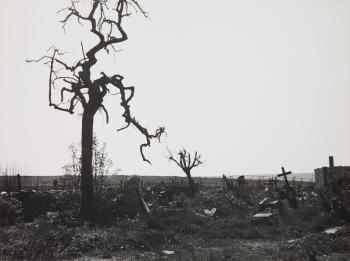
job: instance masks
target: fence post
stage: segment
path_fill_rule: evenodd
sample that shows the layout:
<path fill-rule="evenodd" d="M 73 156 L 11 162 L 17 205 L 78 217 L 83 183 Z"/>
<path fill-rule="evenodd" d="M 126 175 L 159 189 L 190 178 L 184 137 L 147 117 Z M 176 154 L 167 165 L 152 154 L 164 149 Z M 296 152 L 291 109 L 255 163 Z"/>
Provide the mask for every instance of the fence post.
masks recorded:
<path fill-rule="evenodd" d="M 59 180 L 55 179 L 53 181 L 53 189 L 56 190 L 57 190 L 58 186 L 58 181 Z"/>
<path fill-rule="evenodd" d="M 17 190 L 20 192 L 22 189 L 21 178 L 20 174 L 17 174 Z"/>

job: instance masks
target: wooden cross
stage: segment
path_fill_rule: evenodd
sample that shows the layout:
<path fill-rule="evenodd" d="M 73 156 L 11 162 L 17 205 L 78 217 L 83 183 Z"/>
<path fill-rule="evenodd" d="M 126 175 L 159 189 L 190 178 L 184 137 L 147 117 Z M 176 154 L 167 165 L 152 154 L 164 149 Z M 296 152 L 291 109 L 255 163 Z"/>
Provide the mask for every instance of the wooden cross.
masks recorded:
<path fill-rule="evenodd" d="M 287 175 L 292 174 L 292 173 L 291 171 L 285 172 L 285 171 L 284 167 L 280 168 L 282 169 L 282 173 L 277 175 L 277 177 L 281 177 L 283 176 L 285 180 L 286 187 L 289 188 L 289 184 L 288 182 Z"/>

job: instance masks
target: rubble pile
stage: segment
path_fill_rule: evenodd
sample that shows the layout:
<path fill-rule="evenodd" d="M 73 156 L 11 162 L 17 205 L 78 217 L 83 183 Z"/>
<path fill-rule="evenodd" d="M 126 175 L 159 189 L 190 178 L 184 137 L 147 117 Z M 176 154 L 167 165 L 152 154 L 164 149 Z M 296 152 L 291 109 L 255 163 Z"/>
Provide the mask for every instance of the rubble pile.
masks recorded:
<path fill-rule="evenodd" d="M 267 190 L 263 188 L 252 189 L 247 186 L 247 182 L 240 178 L 240 191 L 223 189 L 218 188 L 198 191 L 193 197 L 187 196 L 185 185 L 182 190 L 172 184 L 163 184 L 142 188 L 139 177 L 132 175 L 119 190 L 102 190 L 96 200 L 96 213 L 104 217 L 108 217 L 108 221 L 88 223 L 78 217 L 80 197 L 78 191 L 67 191 L 53 190 L 43 192 L 34 190 L 17 192 L 10 195 L 3 195 L 3 201 L 14 209 L 13 213 L 27 223 L 20 222 L 14 226 L 7 224 L 4 231 L 0 235 L 0 255 L 13 257 L 18 259 L 33 258 L 69 258 L 88 255 L 92 251 L 101 251 L 107 256 L 111 256 L 115 253 L 138 251 L 143 254 L 145 250 L 154 252 L 156 257 L 176 258 L 187 251 L 189 246 L 194 242 L 201 246 L 215 242 L 219 244 L 235 244 L 239 241 L 246 242 L 252 245 L 268 244 L 277 248 L 269 251 L 278 259 L 283 250 L 292 255 L 290 260 L 304 260 L 294 258 L 307 255 L 317 257 L 332 252 L 345 253 L 348 246 L 347 238 L 349 234 L 345 221 L 321 209 L 319 193 L 307 188 L 297 187 L 295 191 L 298 208 L 293 207 L 287 198 L 281 198 L 277 192 L 274 183 L 270 184 Z"/>
<path fill-rule="evenodd" d="M 300 238 L 287 240 L 283 242 L 282 247 L 283 249 L 292 250 L 304 249 L 306 252 L 312 250 L 321 255 L 333 252 L 347 252 L 350 246 L 350 243 L 345 229 L 344 227 L 338 230 L 334 230 L 334 228 L 329 228 L 333 231 L 337 231 L 334 233 L 328 233 L 327 230 L 318 233 L 314 233 L 308 234 Z"/>

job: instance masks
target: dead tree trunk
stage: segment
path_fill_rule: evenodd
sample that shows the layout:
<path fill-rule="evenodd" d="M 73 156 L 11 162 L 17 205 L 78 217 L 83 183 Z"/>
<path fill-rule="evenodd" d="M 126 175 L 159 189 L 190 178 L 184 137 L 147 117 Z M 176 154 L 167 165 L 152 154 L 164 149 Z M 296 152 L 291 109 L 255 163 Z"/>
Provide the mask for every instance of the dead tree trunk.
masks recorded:
<path fill-rule="evenodd" d="M 169 150 L 170 155 L 169 160 L 170 160 L 176 163 L 183 171 L 186 175 L 188 179 L 188 182 L 190 186 L 192 194 L 193 197 L 197 190 L 197 188 L 192 178 L 191 173 L 192 168 L 196 167 L 202 163 L 201 159 L 200 161 L 201 156 L 196 151 L 194 157 L 192 160 L 190 153 L 184 149 L 179 152 L 178 153 L 179 158 L 178 160 L 173 157 L 170 151 Z"/>
<path fill-rule="evenodd" d="M 197 189 L 194 182 L 192 177 L 190 171 L 186 171 L 185 173 L 187 177 L 188 181 L 189 184 L 193 195 L 195 194 Z"/>
<path fill-rule="evenodd" d="M 93 146 L 92 148 L 93 138 L 93 127 L 94 113 L 84 109 L 82 120 L 82 134 L 81 147 L 82 151 L 81 156 L 82 165 L 81 174 L 81 215 L 84 217 L 92 217 L 94 208 L 93 189 L 93 181 L 92 162 Z"/>
<path fill-rule="evenodd" d="M 115 51 L 114 45 L 126 41 L 128 37 L 122 26 L 123 19 L 130 16 L 130 10 L 133 9 L 137 12 L 139 11 L 147 18 L 147 13 L 142 9 L 137 0 L 93 0 L 89 14 L 84 15 L 78 10 L 82 7 L 79 1 L 71 1 L 71 6 L 60 11 L 67 12 L 62 22 L 64 29 L 69 19 L 76 18 L 80 24 L 87 24 L 90 32 L 98 41 L 86 51 L 82 40 L 81 45 L 82 54 L 73 65 L 69 65 L 60 58 L 66 54 L 53 47 L 53 55 L 45 55 L 38 59 L 34 60 L 28 60 L 28 62 L 43 62 L 50 67 L 49 80 L 49 105 L 55 109 L 73 114 L 77 105 L 83 109 L 82 126 L 82 137 L 81 144 L 82 148 L 81 189 L 81 215 L 87 218 L 92 218 L 94 213 L 94 199 L 93 176 L 92 160 L 93 156 L 93 127 L 94 115 L 98 110 L 105 113 L 107 124 L 109 120 L 108 112 L 103 103 L 103 99 L 106 94 L 117 91 L 121 99 L 120 104 L 124 110 L 123 117 L 127 125 L 117 130 L 120 131 L 132 125 L 144 136 L 145 142 L 140 145 L 140 152 L 143 160 L 150 163 L 143 153 L 144 147 L 150 147 L 152 138 L 160 141 L 161 134 L 165 131 L 164 127 L 160 127 L 152 134 L 144 127 L 132 116 L 129 103 L 132 99 L 134 95 L 134 86 L 125 87 L 122 81 L 124 77 L 118 74 L 112 76 L 108 76 L 101 70 L 99 78 L 92 77 L 91 70 L 98 61 L 97 55 L 102 51 Z M 57 102 L 53 93 L 56 90 L 60 92 L 60 102 Z M 109 6 L 113 6 L 116 8 L 107 8 L 107 1 Z"/>

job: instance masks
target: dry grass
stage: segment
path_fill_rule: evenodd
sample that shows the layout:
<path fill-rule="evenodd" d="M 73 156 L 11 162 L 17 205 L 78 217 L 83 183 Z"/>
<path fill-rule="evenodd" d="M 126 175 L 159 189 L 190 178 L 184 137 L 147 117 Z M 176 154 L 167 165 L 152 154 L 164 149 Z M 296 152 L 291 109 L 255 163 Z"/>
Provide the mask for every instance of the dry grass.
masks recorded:
<path fill-rule="evenodd" d="M 213 191 L 197 195 L 190 204 L 182 207 L 177 206 L 159 207 L 153 210 L 150 217 L 140 216 L 134 219 L 122 219 L 111 222 L 92 225 L 77 219 L 73 222 L 74 212 L 63 212 L 41 216 L 33 222 L 4 228 L 0 232 L 0 260 L 10 259 L 15 260 L 59 260 L 66 259 L 87 260 L 97 260 L 102 258 L 112 260 L 157 260 L 166 258 L 168 260 L 308 260 L 314 252 L 319 260 L 324 260 L 325 255 L 331 260 L 343 260 L 338 258 L 350 253 L 349 230 L 338 235 L 328 235 L 322 232 L 325 228 L 333 226 L 344 225 L 336 216 L 328 215 L 321 211 L 318 206 L 295 209 L 286 208 L 282 215 L 277 212 L 269 223 L 252 223 L 252 215 L 257 213 L 257 205 L 248 206 L 242 202 L 242 206 L 234 206 L 220 193 Z M 205 208 L 210 209 L 214 207 L 218 209 L 216 218 L 207 217 L 202 213 Z M 162 253 L 163 249 L 176 251 L 174 255 L 166 255 Z M 259 202 L 259 197 L 252 201 Z"/>

